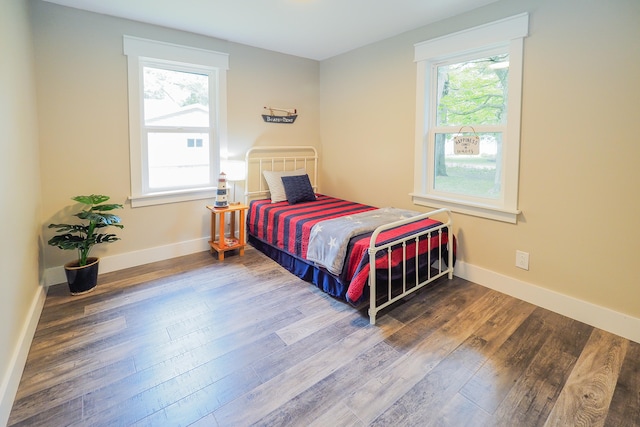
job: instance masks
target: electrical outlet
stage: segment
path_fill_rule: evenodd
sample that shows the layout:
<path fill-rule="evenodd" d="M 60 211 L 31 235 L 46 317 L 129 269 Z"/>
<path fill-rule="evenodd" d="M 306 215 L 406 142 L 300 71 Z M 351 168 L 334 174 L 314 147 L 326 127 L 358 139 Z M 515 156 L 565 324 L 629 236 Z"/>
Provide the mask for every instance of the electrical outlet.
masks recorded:
<path fill-rule="evenodd" d="M 516 267 L 526 270 L 529 270 L 529 253 L 517 250 L 516 253 Z"/>

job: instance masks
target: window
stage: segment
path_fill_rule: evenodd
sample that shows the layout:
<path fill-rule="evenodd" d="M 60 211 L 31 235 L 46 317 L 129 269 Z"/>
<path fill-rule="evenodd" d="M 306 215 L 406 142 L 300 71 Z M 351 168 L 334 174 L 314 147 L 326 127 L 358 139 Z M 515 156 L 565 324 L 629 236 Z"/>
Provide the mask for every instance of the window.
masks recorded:
<path fill-rule="evenodd" d="M 194 147 L 203 147 L 203 140 L 200 138 L 188 138 L 187 141 L 187 147 L 193 148 Z"/>
<path fill-rule="evenodd" d="M 417 109 L 416 154 L 413 201 L 417 204 L 439 207 L 447 207 L 455 211 L 515 223 L 519 212 L 517 207 L 521 92 L 522 72 L 523 38 L 528 33 L 528 15 L 524 14 L 415 45 L 415 59 L 417 63 Z"/>
<path fill-rule="evenodd" d="M 128 58 L 130 133 L 131 201 L 133 207 L 214 197 L 219 168 L 219 154 L 226 141 L 226 71 L 228 67 L 228 54 L 124 36 L 124 52 Z"/>

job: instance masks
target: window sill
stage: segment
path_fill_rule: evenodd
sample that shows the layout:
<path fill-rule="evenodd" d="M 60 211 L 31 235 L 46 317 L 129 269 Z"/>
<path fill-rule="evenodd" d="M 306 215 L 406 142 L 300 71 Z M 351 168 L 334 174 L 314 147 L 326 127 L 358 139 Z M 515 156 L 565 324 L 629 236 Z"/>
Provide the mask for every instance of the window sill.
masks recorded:
<path fill-rule="evenodd" d="M 521 211 L 516 209 L 514 210 L 486 205 L 455 201 L 455 200 L 440 198 L 428 195 L 411 193 L 412 200 L 415 205 L 426 206 L 438 208 L 447 208 L 454 212 L 505 222 L 517 224 L 517 218 Z"/>
<path fill-rule="evenodd" d="M 144 195 L 130 196 L 129 198 L 132 208 L 163 204 L 175 203 L 196 200 L 216 198 L 216 187 L 208 187 L 195 190 L 188 190 L 165 192 L 155 193 Z"/>

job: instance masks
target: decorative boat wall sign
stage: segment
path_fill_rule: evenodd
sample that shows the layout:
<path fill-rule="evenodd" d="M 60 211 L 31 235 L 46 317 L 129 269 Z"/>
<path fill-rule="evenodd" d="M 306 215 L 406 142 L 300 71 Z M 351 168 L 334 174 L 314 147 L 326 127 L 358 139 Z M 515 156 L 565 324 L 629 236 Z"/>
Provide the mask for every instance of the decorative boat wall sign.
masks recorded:
<path fill-rule="evenodd" d="M 297 109 L 283 109 L 271 107 L 264 107 L 265 110 L 268 110 L 269 114 L 262 114 L 263 122 L 274 123 L 282 123 L 289 124 L 294 123 L 297 117 Z"/>

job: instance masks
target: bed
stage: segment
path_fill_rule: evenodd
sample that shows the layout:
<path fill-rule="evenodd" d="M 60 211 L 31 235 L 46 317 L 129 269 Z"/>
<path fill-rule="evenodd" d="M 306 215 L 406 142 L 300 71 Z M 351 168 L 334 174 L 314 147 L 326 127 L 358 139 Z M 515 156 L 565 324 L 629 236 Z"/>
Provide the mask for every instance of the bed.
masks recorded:
<path fill-rule="evenodd" d="M 249 243 L 295 275 L 315 285 L 327 293 L 359 308 L 367 304 L 370 324 L 375 324 L 377 315 L 381 310 L 444 276 L 452 278 L 455 259 L 455 239 L 450 233 L 452 225 L 451 213 L 445 209 L 424 213 L 390 207 L 379 208 L 318 193 L 317 183 L 318 156 L 314 146 L 269 146 L 249 149 L 245 157 L 246 173 L 245 198 L 249 208 L 247 216 L 247 234 Z"/>

